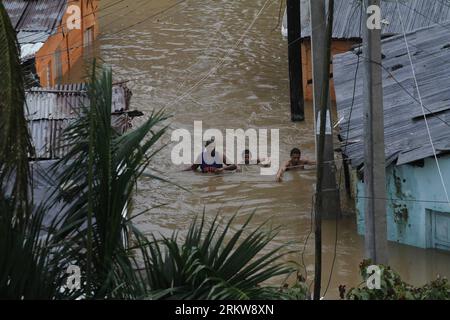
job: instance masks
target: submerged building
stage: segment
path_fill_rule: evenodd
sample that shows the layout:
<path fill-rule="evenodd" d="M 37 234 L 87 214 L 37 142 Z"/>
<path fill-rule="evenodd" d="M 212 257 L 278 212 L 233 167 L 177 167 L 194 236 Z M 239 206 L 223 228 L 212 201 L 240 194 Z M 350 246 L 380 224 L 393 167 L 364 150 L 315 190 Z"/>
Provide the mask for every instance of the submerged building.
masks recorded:
<path fill-rule="evenodd" d="M 2 0 L 16 33 L 21 50 L 21 59 L 29 72 L 27 80 L 31 81 L 33 85 L 38 85 L 44 87 L 50 87 L 63 83 L 63 78 L 85 54 L 91 51 L 93 43 L 99 33 L 98 16 L 99 0 Z"/>
<path fill-rule="evenodd" d="M 332 55 L 340 54 L 349 51 L 354 47 L 359 45 L 362 41 L 361 26 L 361 16 L 363 12 L 360 4 L 361 0 L 335 0 L 334 14 L 332 50 Z M 450 5 L 441 1 L 419 0 L 410 0 L 408 1 L 399 1 L 398 8 L 404 18 L 405 28 L 407 32 L 445 22 L 450 21 Z M 309 0 L 301 0 L 301 47 L 303 74 L 303 81 L 305 100 L 313 100 L 312 75 L 311 23 L 310 16 Z M 398 18 L 397 5 L 396 1 L 381 1 L 382 27 L 382 34 L 385 38 L 390 36 L 397 35 L 402 33 L 402 27 Z M 285 37 L 287 36 L 287 14 L 285 10 L 282 26 L 282 32 Z M 331 71 L 331 93 L 334 100 L 335 97 L 334 90 L 333 71 Z"/>
<path fill-rule="evenodd" d="M 448 200 L 450 187 L 450 23 L 415 30 L 407 34 L 407 38 L 423 104 L 421 105 L 403 35 L 388 38 L 382 41 L 383 65 L 383 91 L 385 138 L 386 180 L 388 240 L 423 248 L 433 248 L 450 250 L 450 204 Z M 353 183 L 357 214 L 358 232 L 363 235 L 365 226 L 364 206 L 365 202 L 363 169 L 364 165 L 364 150 L 363 71 L 358 72 L 356 78 L 356 90 L 353 96 L 358 58 L 362 51 L 358 48 L 351 52 L 334 56 L 334 74 L 338 115 L 341 119 L 340 128 L 340 138 L 343 144 L 342 151 L 353 169 Z"/>
<path fill-rule="evenodd" d="M 57 173 L 53 168 L 56 162 L 68 153 L 69 149 L 63 137 L 63 133 L 70 123 L 78 118 L 83 107 L 89 107 L 89 100 L 84 83 L 83 84 L 62 85 L 50 88 L 34 88 L 26 92 L 26 118 L 31 137 L 34 154 L 30 160 L 33 177 L 33 193 L 36 206 L 44 203 L 57 191 L 58 185 L 56 178 Z M 124 84 L 113 85 L 112 96 L 112 126 L 120 135 L 130 129 L 133 115 L 142 115 L 138 112 L 129 112 L 131 92 Z M 51 221 L 64 206 L 64 202 L 59 202 L 53 207 L 45 218 L 47 222 Z"/>

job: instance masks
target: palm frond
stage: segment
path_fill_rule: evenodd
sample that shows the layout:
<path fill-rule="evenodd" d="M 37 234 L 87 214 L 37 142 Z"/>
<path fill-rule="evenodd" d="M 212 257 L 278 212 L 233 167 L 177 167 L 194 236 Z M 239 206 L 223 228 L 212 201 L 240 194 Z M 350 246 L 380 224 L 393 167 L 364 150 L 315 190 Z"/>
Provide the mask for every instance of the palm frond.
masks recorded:
<path fill-rule="evenodd" d="M 282 294 L 275 289 L 262 285 L 265 281 L 277 276 L 292 272 L 291 268 L 276 262 L 283 256 L 288 253 L 283 246 L 277 247 L 265 253 L 263 251 L 277 233 L 270 231 L 263 231 L 265 223 L 246 235 L 251 217 L 227 240 L 234 217 L 229 220 L 221 232 L 219 232 L 219 221 L 217 216 L 207 228 L 205 213 L 200 220 L 195 219 L 190 227 L 183 243 L 180 242 L 176 233 L 170 238 L 164 237 L 159 240 L 153 237 L 152 241 L 147 241 L 140 234 L 135 235 L 141 242 L 142 254 L 149 298 L 154 299 L 267 299 L 282 298 Z"/>
<path fill-rule="evenodd" d="M 62 239 L 69 237 L 74 240 L 80 252 L 87 251 L 78 257 L 80 267 L 87 272 L 86 298 L 124 298 L 142 295 L 142 289 L 138 274 L 133 271 L 136 267 L 124 240 L 124 235 L 127 234 L 130 223 L 126 214 L 127 207 L 133 194 L 136 182 L 150 162 L 155 151 L 159 150 L 156 146 L 159 139 L 166 131 L 166 127 L 159 125 L 168 118 L 162 111 L 152 113 L 144 125 L 120 136 L 111 125 L 112 91 L 112 74 L 109 68 L 103 67 L 98 69 L 94 66 L 88 88 L 89 106 L 84 106 L 79 118 L 66 130 L 64 137 L 65 142 L 70 148 L 68 154 L 58 162 L 54 169 L 60 173 L 57 178 L 61 190 L 67 185 L 76 184 L 77 196 L 63 207 L 65 212 L 61 224 L 67 226 L 56 236 Z M 65 194 L 61 193 L 56 197 L 57 201 L 62 200 Z"/>
<path fill-rule="evenodd" d="M 23 223 L 29 213 L 29 177 L 30 173 L 28 163 L 28 155 L 32 150 L 24 112 L 25 97 L 23 80 L 19 55 L 19 46 L 17 42 L 16 34 L 11 22 L 2 2 L 0 2 L 0 115 L 0 197 L 11 196 L 18 223 Z"/>

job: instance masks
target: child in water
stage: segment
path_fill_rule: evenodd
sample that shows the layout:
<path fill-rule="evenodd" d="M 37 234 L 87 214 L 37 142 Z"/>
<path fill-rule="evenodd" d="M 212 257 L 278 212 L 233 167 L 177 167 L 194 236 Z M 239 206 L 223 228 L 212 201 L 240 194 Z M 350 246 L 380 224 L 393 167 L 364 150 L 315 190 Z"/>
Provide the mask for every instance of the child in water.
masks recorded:
<path fill-rule="evenodd" d="M 296 148 L 295 148 L 291 150 L 290 155 L 291 159 L 287 161 L 281 166 L 279 170 L 276 178 L 278 182 L 282 182 L 282 178 L 285 171 L 296 169 L 304 169 L 305 164 L 306 165 L 315 165 L 316 163 L 317 162 L 307 160 L 305 159 L 301 159 L 301 153 L 300 149 Z"/>

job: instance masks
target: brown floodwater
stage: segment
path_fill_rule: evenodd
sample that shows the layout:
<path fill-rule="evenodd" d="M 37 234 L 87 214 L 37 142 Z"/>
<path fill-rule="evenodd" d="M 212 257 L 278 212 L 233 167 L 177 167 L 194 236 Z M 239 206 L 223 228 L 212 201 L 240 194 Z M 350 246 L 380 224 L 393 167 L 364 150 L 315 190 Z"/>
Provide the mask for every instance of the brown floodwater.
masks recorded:
<path fill-rule="evenodd" d="M 99 41 L 99 53 L 104 62 L 112 66 L 115 80 L 130 80 L 128 85 L 133 91 L 132 106 L 147 113 L 163 108 L 172 115 L 169 134 L 162 139 L 170 143 L 170 130 L 181 128 L 192 130 L 194 121 L 203 121 L 203 128 L 232 129 L 280 129 L 280 159 L 287 159 L 291 147 L 301 147 L 305 158 L 314 159 L 314 142 L 311 104 L 306 105 L 306 121 L 302 123 L 290 123 L 287 45 L 281 34 L 278 23 L 279 1 L 253 0 L 188 0 L 155 17 L 148 18 L 176 2 L 166 0 L 124 1 L 110 7 L 116 0 L 104 0 L 101 5 L 106 9 L 100 14 L 101 34 Z M 314 268 L 314 234 L 308 238 L 311 228 L 311 203 L 315 180 L 315 170 L 308 170 L 287 173 L 283 183 L 274 183 L 274 177 L 260 175 L 257 167 L 247 167 L 240 173 L 217 176 L 206 176 L 189 172 L 181 172 L 181 168 L 170 163 L 170 145 L 153 159 L 152 167 L 167 179 L 190 190 L 185 191 L 173 185 L 145 178 L 140 181 L 134 201 L 134 213 L 162 204 L 166 206 L 153 209 L 136 220 L 139 227 L 146 234 L 154 233 L 168 235 L 175 231 L 185 232 L 194 216 L 202 213 L 205 207 L 207 219 L 212 219 L 218 212 L 224 219 L 238 213 L 234 229 L 238 228 L 247 217 L 255 211 L 252 227 L 268 219 L 271 225 L 283 227 L 280 234 L 272 243 L 272 247 L 291 242 L 290 248 L 302 252 L 307 238 L 304 254 L 304 264 L 308 273 L 308 282 L 312 279 Z M 351 207 L 343 192 L 344 218 L 339 221 L 335 263 L 326 299 L 338 298 L 338 285 L 345 284 L 350 287 L 361 283 L 357 268 L 363 257 L 363 238 L 356 233 L 356 223 Z M 390 263 L 409 283 L 421 285 L 439 275 L 450 276 L 450 254 L 432 250 L 424 250 L 392 243 L 389 247 Z M 323 222 L 323 288 L 327 284 L 334 255 L 336 226 L 333 220 Z M 301 253 L 288 256 L 285 260 L 294 260 L 303 268 Z M 215 73 L 209 71 L 221 64 Z"/>

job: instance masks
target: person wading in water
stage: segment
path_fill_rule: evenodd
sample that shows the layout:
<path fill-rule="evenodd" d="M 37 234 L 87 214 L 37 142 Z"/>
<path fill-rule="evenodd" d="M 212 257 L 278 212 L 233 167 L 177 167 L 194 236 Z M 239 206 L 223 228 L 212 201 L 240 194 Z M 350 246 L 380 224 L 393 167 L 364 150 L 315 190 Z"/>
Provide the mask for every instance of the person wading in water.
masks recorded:
<path fill-rule="evenodd" d="M 304 169 L 305 165 L 316 165 L 316 162 L 307 160 L 305 159 L 301 159 L 301 153 L 300 149 L 296 148 L 295 148 L 291 150 L 290 155 L 291 159 L 285 162 L 280 168 L 277 175 L 277 181 L 282 183 L 282 178 L 285 171 L 296 169 L 300 169 L 300 170 Z"/>
<path fill-rule="evenodd" d="M 213 139 L 206 141 L 204 152 L 197 157 L 197 161 L 190 167 L 184 171 L 196 171 L 200 168 L 202 173 L 213 173 L 217 174 L 226 171 L 232 171 L 237 169 L 237 166 L 227 161 L 226 156 L 221 154 L 215 150 L 215 144 Z"/>

